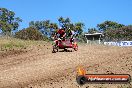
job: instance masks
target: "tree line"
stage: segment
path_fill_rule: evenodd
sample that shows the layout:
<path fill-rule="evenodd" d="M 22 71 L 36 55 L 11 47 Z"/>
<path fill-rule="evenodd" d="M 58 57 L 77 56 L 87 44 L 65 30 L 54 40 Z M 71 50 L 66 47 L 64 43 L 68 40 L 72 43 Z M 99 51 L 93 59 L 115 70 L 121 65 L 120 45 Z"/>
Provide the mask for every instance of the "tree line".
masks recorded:
<path fill-rule="evenodd" d="M 94 33 L 99 32 L 103 33 L 105 41 L 127 41 L 128 39 L 128 41 L 132 40 L 132 25 L 126 25 L 111 21 L 106 21 L 104 22 L 96 25 L 98 26 L 95 28 L 90 28 L 88 29 L 88 33 Z"/>
<path fill-rule="evenodd" d="M 17 38 L 26 39 L 30 39 L 39 40 L 46 39 L 50 40 L 51 38 L 57 30 L 61 27 L 65 29 L 68 36 L 70 30 L 76 31 L 75 32 L 77 36 L 76 37 L 83 41 L 84 39 L 84 31 L 83 31 L 85 24 L 81 22 L 79 22 L 73 23 L 70 18 L 59 17 L 58 20 L 57 18 L 58 23 L 52 22 L 49 20 L 33 21 L 29 22 L 29 27 L 23 29 L 21 30 L 17 30 L 20 25 L 19 25 L 22 21 L 22 19 L 18 17 L 16 17 L 14 12 L 9 10 L 5 8 L 0 8 L 0 28 L 1 34 L 11 36 L 9 35 L 13 35 L 12 32 L 17 31 L 19 32 L 15 32 L 14 36 Z M 108 40 L 109 41 L 115 41 L 128 40 L 132 40 L 132 25 L 126 25 L 111 21 L 105 21 L 105 22 L 98 24 L 97 25 L 95 28 L 88 28 L 88 32 L 86 33 L 93 33 L 100 32 L 104 34 L 104 39 Z"/>
<path fill-rule="evenodd" d="M 15 13 L 12 11 L 8 10 L 5 8 L 0 8 L 0 30 L 1 30 L 3 34 L 7 35 L 11 35 L 10 34 L 13 30 L 17 30 L 19 26 L 19 23 L 22 22 L 22 19 L 18 18 L 20 17 L 15 17 Z"/>

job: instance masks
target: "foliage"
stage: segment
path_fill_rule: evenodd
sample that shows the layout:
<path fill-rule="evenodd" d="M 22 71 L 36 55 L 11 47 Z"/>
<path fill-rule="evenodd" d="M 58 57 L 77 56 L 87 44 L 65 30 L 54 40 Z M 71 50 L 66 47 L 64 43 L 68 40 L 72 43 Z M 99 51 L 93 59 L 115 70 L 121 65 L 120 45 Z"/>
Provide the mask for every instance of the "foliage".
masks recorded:
<path fill-rule="evenodd" d="M 95 28 L 89 28 L 88 31 L 88 33 L 93 34 L 94 33 L 98 33 L 99 31 Z"/>
<path fill-rule="evenodd" d="M 11 31 L 15 30 L 19 27 L 19 23 L 23 21 L 18 17 L 15 17 L 15 13 L 12 11 L 10 11 L 5 8 L 0 8 L 0 30 L 5 34 L 9 33 L 8 36 L 11 32 Z"/>
<path fill-rule="evenodd" d="M 95 28 L 90 28 L 88 29 L 88 33 L 102 32 L 104 35 L 105 42 L 106 41 L 125 41 L 129 40 L 127 41 L 132 40 L 132 25 L 126 26 L 122 24 L 117 23 L 117 22 L 110 21 L 106 21 L 100 24 L 97 24 L 97 29 Z"/>
<path fill-rule="evenodd" d="M 10 38 L 4 37 L 0 37 L 0 52 L 4 51 L 17 50 L 24 49 L 28 46 L 27 45 L 24 40 L 23 42 L 22 40 L 9 37 Z"/>
<path fill-rule="evenodd" d="M 117 23 L 117 22 L 110 21 L 106 21 L 100 24 L 97 24 L 98 29 L 103 32 L 105 32 L 107 30 L 111 29 L 120 28 L 124 26 L 125 26 L 125 25 Z"/>
<path fill-rule="evenodd" d="M 36 21 L 32 21 L 29 23 L 29 27 L 32 27 L 37 29 L 41 32 L 43 32 L 41 33 L 48 37 L 50 37 L 53 33 L 55 31 L 58 29 L 58 25 L 55 23 L 50 22 L 50 20 L 47 20 L 43 21 L 38 21 L 34 22 Z"/>
<path fill-rule="evenodd" d="M 83 33 L 84 23 L 80 22 L 73 23 L 70 18 L 59 17 L 58 20 L 58 22 L 59 24 L 49 21 L 51 20 L 35 21 L 31 21 L 29 24 L 29 28 L 24 29 L 19 31 L 15 33 L 15 37 L 23 39 L 39 40 L 43 39 L 48 40 L 46 39 L 51 39 L 51 38 L 55 32 L 59 29 L 59 26 L 66 30 L 67 36 L 69 36 L 71 30 L 75 31 L 76 35 L 76 36 L 79 40 L 80 41 L 85 41 L 84 35 Z M 108 21 L 108 20 L 98 24 L 97 23 L 97 28 L 90 28 L 88 29 L 88 33 L 91 33 L 102 32 L 104 35 L 105 40 L 110 41 L 130 40 L 132 40 L 132 25 L 125 26 L 125 25 L 112 21 Z M 12 31 L 17 30 L 19 26 L 19 23 L 23 20 L 18 17 L 15 17 L 15 13 L 14 12 L 9 10 L 5 8 L 0 8 L 0 32 L 1 30 L 3 34 L 10 35 Z"/>
<path fill-rule="evenodd" d="M 132 39 L 132 26 L 125 26 L 120 28 L 114 29 L 110 29 L 105 32 L 105 34 L 107 38 L 107 40 L 121 41 L 131 41 Z"/>
<path fill-rule="evenodd" d="M 69 34 L 71 30 L 75 31 L 77 35 L 77 36 L 81 35 L 83 31 L 83 27 L 85 26 L 84 23 L 80 22 L 74 23 L 71 22 L 70 18 L 66 18 L 60 17 L 59 19 L 58 17 L 59 25 L 63 28 L 64 28 L 67 34 Z"/>
<path fill-rule="evenodd" d="M 65 28 L 65 30 L 67 34 L 67 36 L 70 32 L 70 30 L 74 30 L 78 36 L 79 35 L 83 32 L 83 30 L 84 24 L 80 22 L 74 23 L 76 24 L 71 23 L 71 22 L 70 18 L 66 18 L 60 17 L 58 19 L 59 25 L 56 23 L 51 22 L 50 20 L 40 21 L 32 21 L 29 23 L 29 27 L 32 27 L 38 29 L 41 33 L 42 31 L 42 34 L 46 36 L 50 39 L 52 37 L 52 33 L 53 35 L 59 28 L 57 27 L 61 26 L 64 30 Z"/>
<path fill-rule="evenodd" d="M 35 28 L 30 27 L 25 29 L 24 29 L 17 32 L 16 31 L 15 37 L 18 38 L 28 40 L 42 40 L 43 38 L 43 36 L 41 32 L 40 32 Z"/>
<path fill-rule="evenodd" d="M 62 17 L 60 17 L 58 18 L 59 24 L 60 26 L 65 29 L 73 28 L 73 24 L 71 22 L 70 18 L 66 18 L 66 19 Z"/>
<path fill-rule="evenodd" d="M 82 34 L 78 36 L 78 41 L 82 43 L 86 43 L 87 42 L 85 37 L 83 32 Z"/>
<path fill-rule="evenodd" d="M 83 31 L 83 27 L 85 26 L 84 23 L 78 22 L 79 23 L 75 23 L 75 32 L 77 32 L 77 34 L 81 35 Z"/>

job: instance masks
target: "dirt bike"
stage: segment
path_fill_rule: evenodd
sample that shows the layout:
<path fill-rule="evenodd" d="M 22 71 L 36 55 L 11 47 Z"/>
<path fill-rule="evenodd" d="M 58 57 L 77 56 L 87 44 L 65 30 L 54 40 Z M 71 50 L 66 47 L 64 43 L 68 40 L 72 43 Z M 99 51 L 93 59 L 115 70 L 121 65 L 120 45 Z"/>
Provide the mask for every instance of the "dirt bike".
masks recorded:
<path fill-rule="evenodd" d="M 54 40 L 55 45 L 54 43 L 53 48 L 52 54 L 53 53 L 55 53 L 59 51 L 59 49 L 64 49 L 64 51 L 68 49 L 66 48 L 71 48 L 75 50 L 73 51 L 77 51 L 78 50 L 78 46 L 76 41 L 74 40 L 76 39 L 73 40 L 74 42 L 71 42 L 71 39 L 67 39 L 61 40 L 62 39 L 58 39 Z"/>

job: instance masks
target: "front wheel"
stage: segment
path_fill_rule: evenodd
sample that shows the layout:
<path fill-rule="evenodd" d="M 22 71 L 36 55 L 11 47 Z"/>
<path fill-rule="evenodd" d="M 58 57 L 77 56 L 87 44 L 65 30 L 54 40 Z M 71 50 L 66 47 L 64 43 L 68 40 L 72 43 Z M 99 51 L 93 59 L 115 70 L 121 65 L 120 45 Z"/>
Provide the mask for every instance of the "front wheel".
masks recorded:
<path fill-rule="evenodd" d="M 55 45 L 54 44 L 52 53 L 54 53 L 58 52 L 58 47 L 59 46 Z"/>
<path fill-rule="evenodd" d="M 78 49 L 78 45 L 75 43 L 74 42 L 73 48 L 76 52 Z"/>

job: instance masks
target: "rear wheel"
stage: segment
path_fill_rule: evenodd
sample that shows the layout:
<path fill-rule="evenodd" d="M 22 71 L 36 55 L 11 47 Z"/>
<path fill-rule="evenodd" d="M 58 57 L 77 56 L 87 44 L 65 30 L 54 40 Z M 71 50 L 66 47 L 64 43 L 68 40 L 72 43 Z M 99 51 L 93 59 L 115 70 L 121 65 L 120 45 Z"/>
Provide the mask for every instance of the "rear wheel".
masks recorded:
<path fill-rule="evenodd" d="M 54 45 L 53 48 L 52 54 L 53 53 L 59 52 L 58 51 L 58 46 Z"/>

